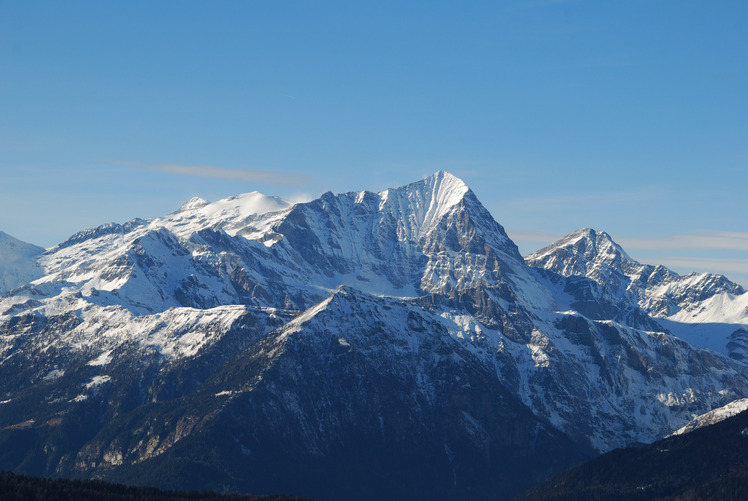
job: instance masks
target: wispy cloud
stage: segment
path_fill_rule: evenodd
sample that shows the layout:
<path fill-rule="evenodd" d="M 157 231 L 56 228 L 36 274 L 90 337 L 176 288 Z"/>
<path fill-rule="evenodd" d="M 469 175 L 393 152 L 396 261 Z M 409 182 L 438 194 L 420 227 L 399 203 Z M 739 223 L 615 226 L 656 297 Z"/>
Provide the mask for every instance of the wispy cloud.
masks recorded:
<path fill-rule="evenodd" d="M 638 261 L 653 264 L 661 264 L 682 273 L 693 271 L 720 273 L 748 287 L 748 258 L 735 257 L 735 252 L 741 253 L 748 251 L 748 233 L 736 232 L 710 232 L 699 234 L 686 234 L 666 236 L 655 238 L 621 238 L 616 240 L 626 249 L 635 252 Z M 732 256 L 724 255 L 733 252 Z"/>
<path fill-rule="evenodd" d="M 152 164 L 124 161 L 107 161 L 116 164 L 135 166 L 154 171 L 165 172 L 179 175 L 230 180 L 244 182 L 274 185 L 299 187 L 308 186 L 311 181 L 310 177 L 301 174 L 245 168 L 230 168 L 211 166 L 175 164 Z"/>
<path fill-rule="evenodd" d="M 734 232 L 710 232 L 699 234 L 686 234 L 665 236 L 654 238 L 621 238 L 617 240 L 624 248 L 634 250 L 705 249 L 716 249 L 748 251 L 748 233 Z"/>
<path fill-rule="evenodd" d="M 667 256 L 660 258 L 663 264 L 671 268 L 678 268 L 692 270 L 714 270 L 720 273 L 729 275 L 731 273 L 748 275 L 748 259 L 734 258 L 689 257 L 673 256 Z"/>

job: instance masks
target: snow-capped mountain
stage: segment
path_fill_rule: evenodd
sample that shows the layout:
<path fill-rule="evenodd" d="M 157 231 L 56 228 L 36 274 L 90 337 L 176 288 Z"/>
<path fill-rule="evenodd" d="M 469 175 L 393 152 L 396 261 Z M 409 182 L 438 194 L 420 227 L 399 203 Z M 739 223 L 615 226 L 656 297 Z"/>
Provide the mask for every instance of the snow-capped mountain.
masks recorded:
<path fill-rule="evenodd" d="M 525 261 L 501 227 L 460 179 L 441 171 L 421 181 L 381 192 L 326 193 L 312 202 L 293 204 L 255 192 L 212 203 L 194 198 L 169 216 L 87 229 L 36 257 L 40 273 L 0 298 L 0 467 L 38 474 L 93 476 L 176 487 L 281 491 L 322 498 L 383 497 L 505 499 L 547 475 L 595 453 L 664 436 L 701 414 L 748 394 L 748 369 L 739 356 L 748 333 L 720 353 L 696 347 L 672 335 L 675 309 L 692 312 L 717 304 L 724 294 L 745 294 L 725 280 L 682 280 L 667 270 L 638 265 L 605 235 L 588 230 Z"/>
<path fill-rule="evenodd" d="M 732 296 L 743 295 L 745 291 L 741 286 L 730 281 L 725 276 L 706 273 L 692 273 L 683 277 L 662 266 L 643 265 L 634 260 L 606 233 L 587 228 L 574 232 L 555 243 L 528 256 L 525 261 L 532 266 L 546 269 L 563 276 L 586 276 L 604 287 L 605 292 L 618 295 L 624 299 L 632 299 L 650 315 L 659 318 L 671 318 L 686 322 L 691 321 L 703 322 L 710 321 L 708 317 L 690 315 L 699 309 L 701 303 L 718 295 L 728 294 Z M 747 315 L 743 312 L 742 319 Z"/>
<path fill-rule="evenodd" d="M 574 297 L 570 307 L 593 317 L 616 318 L 639 316 L 640 309 L 655 320 L 660 327 L 695 345 L 723 353 L 740 360 L 748 359 L 748 293 L 739 285 L 720 275 L 705 273 L 692 273 L 682 277 L 663 266 L 643 265 L 634 260 L 606 233 L 588 229 L 582 229 L 568 235 L 557 242 L 526 257 L 527 264 L 548 271 L 553 275 L 572 279 L 572 282 L 564 281 L 567 293 Z M 614 310 L 600 310 L 599 304 L 617 305 Z"/>
<path fill-rule="evenodd" d="M 1 231 L 0 232 L 0 295 L 1 295 L 18 286 L 29 282 L 41 276 L 42 272 L 36 261 L 37 256 L 44 252 L 43 248 L 23 242 Z"/>

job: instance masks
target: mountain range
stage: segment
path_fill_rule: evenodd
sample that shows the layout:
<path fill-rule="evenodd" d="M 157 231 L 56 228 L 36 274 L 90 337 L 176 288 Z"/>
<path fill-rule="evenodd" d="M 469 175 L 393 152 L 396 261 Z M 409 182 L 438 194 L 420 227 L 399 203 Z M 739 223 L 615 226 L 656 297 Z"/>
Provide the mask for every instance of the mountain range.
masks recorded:
<path fill-rule="evenodd" d="M 638 264 L 604 232 L 582 229 L 525 258 L 464 181 L 440 171 L 422 181 L 380 192 L 326 193 L 311 202 L 295 204 L 254 192 L 211 203 L 196 197 L 166 217 L 109 224 L 81 231 L 46 251 L 3 236 L 0 245 L 0 399 L 0 468 L 33 475 L 105 479 L 160 487 L 291 494 L 322 499 L 508 499 L 554 473 L 614 448 L 653 441 L 673 432 L 699 415 L 748 395 L 748 295 L 742 287 L 717 274 L 678 275 L 664 267 Z"/>

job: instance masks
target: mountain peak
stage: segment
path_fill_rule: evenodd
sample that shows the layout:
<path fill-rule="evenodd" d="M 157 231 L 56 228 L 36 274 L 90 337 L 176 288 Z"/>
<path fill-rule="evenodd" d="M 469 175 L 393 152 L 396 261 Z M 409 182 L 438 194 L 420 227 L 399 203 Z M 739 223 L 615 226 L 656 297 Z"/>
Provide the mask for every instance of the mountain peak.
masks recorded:
<path fill-rule="evenodd" d="M 591 228 L 583 228 L 573 232 L 563 239 L 563 240 L 571 242 L 585 239 L 589 244 L 594 246 L 599 249 L 611 249 L 621 254 L 630 260 L 631 259 L 626 253 L 620 245 L 616 243 L 608 233 L 604 231 L 598 231 Z"/>
<path fill-rule="evenodd" d="M 639 263 L 631 258 L 607 233 L 585 228 L 567 235 L 553 244 L 525 257 L 525 262 L 531 267 L 544 269 L 565 277 L 576 276 L 586 277 L 604 286 L 614 300 L 621 302 L 625 296 L 631 306 L 638 306 L 652 316 L 662 318 L 667 317 L 678 322 L 688 323 L 697 322 L 713 322 L 718 317 L 721 323 L 728 319 L 742 318 L 745 314 L 740 302 L 733 302 L 731 295 L 741 295 L 745 293 L 744 289 L 721 275 L 693 273 L 681 276 L 662 265 L 656 266 Z M 688 331 L 680 330 L 677 335 L 692 340 Z M 719 317 L 713 315 L 719 311 Z"/>
<path fill-rule="evenodd" d="M 382 203 L 390 206 L 405 220 L 415 234 L 422 236 L 432 229 L 454 206 L 459 204 L 470 190 L 462 180 L 444 171 L 440 171 L 424 179 L 398 188 L 387 189 L 379 193 Z"/>
<path fill-rule="evenodd" d="M 440 170 L 429 176 L 425 180 L 433 179 L 435 182 L 444 183 L 455 185 L 461 185 L 467 188 L 466 183 L 461 179 L 454 175 L 449 172 L 442 170 Z"/>
<path fill-rule="evenodd" d="M 448 172 L 441 170 L 418 182 L 406 186 L 405 188 L 409 187 L 414 188 L 422 187 L 430 192 L 439 205 L 447 206 L 452 206 L 459 202 L 470 189 L 464 181 Z"/>
<path fill-rule="evenodd" d="M 565 236 L 556 242 L 542 249 L 531 254 L 525 258 L 526 262 L 534 267 L 555 268 L 553 263 L 557 261 L 565 261 L 565 268 L 571 267 L 573 270 L 568 269 L 561 274 L 568 275 L 584 275 L 593 267 L 605 264 L 614 268 L 619 268 L 625 263 L 635 263 L 619 244 L 612 239 L 609 234 L 603 231 L 597 231 L 591 228 L 584 228 L 575 231 Z"/>
<path fill-rule="evenodd" d="M 202 208 L 210 203 L 209 201 L 203 198 L 197 196 L 192 198 L 180 206 L 177 212 L 182 212 L 190 210 Z"/>
<path fill-rule="evenodd" d="M 232 196 L 215 202 L 211 202 L 199 197 L 194 197 L 182 205 L 177 212 L 177 214 L 187 211 L 198 211 L 205 216 L 209 217 L 217 215 L 227 215 L 243 217 L 253 214 L 260 214 L 285 209 L 292 204 L 276 196 L 269 196 L 257 191 Z"/>
<path fill-rule="evenodd" d="M 436 205 L 443 207 L 450 207 L 458 203 L 469 190 L 469 188 L 463 180 L 443 170 L 435 173 L 419 181 L 414 182 L 398 188 L 387 189 L 379 194 L 383 199 L 387 200 L 399 193 L 406 193 L 411 200 L 414 196 L 423 196 Z"/>

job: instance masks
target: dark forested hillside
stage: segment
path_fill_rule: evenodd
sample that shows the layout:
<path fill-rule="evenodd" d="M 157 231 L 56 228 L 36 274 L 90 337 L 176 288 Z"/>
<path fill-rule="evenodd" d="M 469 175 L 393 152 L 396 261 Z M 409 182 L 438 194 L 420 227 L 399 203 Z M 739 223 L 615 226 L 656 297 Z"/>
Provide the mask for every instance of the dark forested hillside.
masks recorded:
<path fill-rule="evenodd" d="M 563 500 L 667 500 L 671 501 L 710 500 L 748 500 L 748 412 L 744 412 L 712 426 L 701 428 L 687 434 L 664 439 L 647 446 L 614 450 L 580 466 L 558 475 L 537 486 L 516 499 L 538 501 Z"/>
<path fill-rule="evenodd" d="M 302 501 L 302 498 L 281 495 L 255 496 L 232 494 L 223 495 L 212 492 L 192 492 L 167 491 L 154 488 L 125 486 L 124 485 L 91 480 L 76 480 L 39 478 L 15 474 L 8 472 L 0 472 L 0 498 L 4 501 L 24 501 L 28 500 L 41 501 L 143 501 Z"/>

